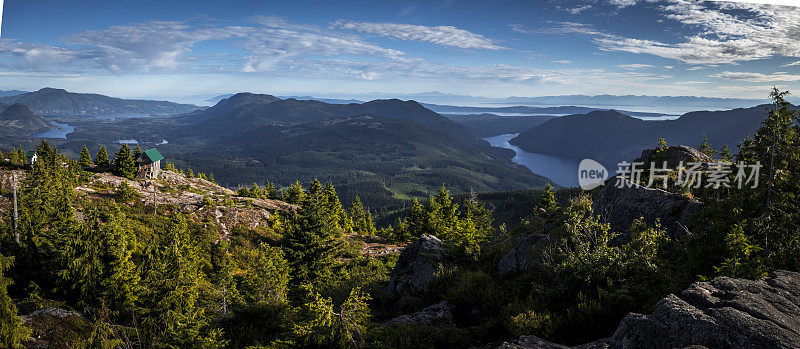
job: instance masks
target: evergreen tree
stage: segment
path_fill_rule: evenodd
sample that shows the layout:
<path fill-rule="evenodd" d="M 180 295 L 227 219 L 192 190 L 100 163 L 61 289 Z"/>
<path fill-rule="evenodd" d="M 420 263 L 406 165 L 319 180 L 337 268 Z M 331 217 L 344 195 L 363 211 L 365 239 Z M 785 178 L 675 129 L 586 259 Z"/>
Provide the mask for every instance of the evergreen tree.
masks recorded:
<path fill-rule="evenodd" d="M 85 168 L 86 167 L 90 167 L 94 165 L 92 161 L 91 156 L 86 146 L 84 145 L 81 151 L 79 163 L 79 165 Z"/>
<path fill-rule="evenodd" d="M 23 348 L 21 343 L 29 338 L 31 330 L 24 325 L 21 318 L 17 314 L 17 308 L 8 294 L 7 288 L 14 282 L 3 274 L 13 266 L 13 257 L 7 257 L 0 254 L 0 345 L 4 348 Z"/>
<path fill-rule="evenodd" d="M 282 199 L 286 202 L 294 204 L 298 204 L 305 200 L 305 194 L 304 189 L 302 185 L 299 181 L 297 181 L 289 187 Z"/>
<path fill-rule="evenodd" d="M 15 164 L 20 165 L 25 165 L 28 161 L 27 156 L 25 152 L 22 147 L 21 145 L 18 149 Z"/>
<path fill-rule="evenodd" d="M 717 154 L 717 152 L 710 144 L 707 137 L 704 137 L 703 142 L 699 145 L 698 150 L 702 153 L 712 158 Z"/>
<path fill-rule="evenodd" d="M 124 216 L 115 204 L 86 208 L 86 220 L 68 246 L 67 253 L 69 263 L 67 273 L 71 285 L 80 291 L 80 305 L 97 309 L 107 306 L 113 311 L 131 309 L 138 297 L 139 277 L 131 255 L 137 246 L 135 235 L 125 227 Z"/>
<path fill-rule="evenodd" d="M 230 252 L 230 240 L 221 240 L 214 248 L 211 261 L 214 269 L 214 282 L 217 286 L 220 296 L 220 309 L 223 315 L 227 314 L 232 305 L 240 303 L 240 294 L 238 290 L 236 281 L 234 279 L 235 264 Z"/>
<path fill-rule="evenodd" d="M 546 211 L 546 212 L 550 212 L 554 210 L 558 207 L 553 190 L 553 188 L 549 182 L 548 182 L 545 188 L 545 190 L 541 197 L 537 206 L 537 209 L 542 209 Z"/>
<path fill-rule="evenodd" d="M 337 195 L 334 187 L 331 183 L 327 183 L 323 189 L 326 205 L 326 215 L 335 221 L 338 229 L 342 232 L 349 230 L 347 215 Z"/>
<path fill-rule="evenodd" d="M 94 162 L 98 167 L 103 168 L 107 168 L 110 164 L 108 155 L 105 146 L 101 146 L 95 158 Z"/>
<path fill-rule="evenodd" d="M 22 183 L 19 204 L 19 229 L 23 251 L 18 256 L 17 262 L 29 272 L 22 274 L 25 285 L 32 281 L 47 288 L 54 287 L 59 280 L 56 273 L 62 269 L 64 258 L 64 246 L 75 230 L 75 223 L 72 204 L 75 196 L 74 188 L 77 184 L 77 176 L 69 167 L 61 166 L 66 158 L 44 141 L 37 148 L 38 160 L 29 172 L 26 181 Z"/>
<path fill-rule="evenodd" d="M 351 205 L 349 213 L 353 232 L 361 236 L 374 236 L 376 232 L 376 229 L 374 225 L 370 211 L 364 208 L 359 197 L 356 197 Z"/>
<path fill-rule="evenodd" d="M 257 302 L 272 302 L 281 303 L 286 301 L 287 293 L 287 286 L 289 282 L 289 267 L 280 248 L 270 246 L 265 243 L 261 243 L 258 249 L 258 255 L 256 260 L 249 270 L 244 282 L 251 300 Z"/>
<path fill-rule="evenodd" d="M 200 287 L 202 280 L 197 245 L 190 240 L 185 218 L 177 216 L 157 243 L 151 244 L 146 252 L 143 281 L 146 291 L 142 296 L 143 323 L 150 336 L 149 340 L 154 347 L 204 347 L 208 348 L 221 347 L 225 344 L 220 338 L 221 332 L 207 329 L 208 322 L 203 309 L 198 303 L 200 296 Z"/>
<path fill-rule="evenodd" d="M 328 201 L 320 181 L 314 180 L 309 186 L 309 190 L 301 204 L 301 207 L 289 223 L 288 230 L 285 236 L 286 256 L 294 273 L 294 277 L 298 284 L 308 282 L 323 284 L 333 277 L 333 268 L 338 265 L 337 258 L 341 253 L 343 243 L 341 239 L 341 232 L 336 223 L 336 217 L 331 217 L 328 213 Z"/>
<path fill-rule="evenodd" d="M 720 160 L 728 162 L 732 162 L 734 158 L 734 157 L 733 153 L 729 149 L 727 144 L 724 144 L 722 148 L 719 150 Z"/>
<path fill-rule="evenodd" d="M 124 144 L 122 146 L 116 154 L 114 159 L 112 171 L 115 175 L 127 178 L 127 179 L 131 180 L 135 179 L 136 171 L 136 167 L 135 163 L 128 146 Z"/>
<path fill-rule="evenodd" d="M 142 153 L 142 152 L 138 143 L 137 142 L 137 146 L 133 153 L 133 157 L 134 161 L 138 160 Z"/>

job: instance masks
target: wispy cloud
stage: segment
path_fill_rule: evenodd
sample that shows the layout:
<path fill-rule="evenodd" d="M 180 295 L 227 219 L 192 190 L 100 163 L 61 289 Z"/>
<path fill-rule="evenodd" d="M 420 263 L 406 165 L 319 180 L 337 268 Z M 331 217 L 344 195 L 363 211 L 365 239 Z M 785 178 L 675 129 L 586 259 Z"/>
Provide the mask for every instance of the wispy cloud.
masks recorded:
<path fill-rule="evenodd" d="M 332 27 L 337 28 L 356 31 L 361 33 L 377 35 L 401 40 L 426 42 L 444 46 L 467 49 L 477 49 L 497 50 L 505 48 L 485 36 L 451 26 L 434 26 L 436 27 L 418 25 L 395 23 L 356 22 L 341 20 L 332 23 Z"/>
<path fill-rule="evenodd" d="M 573 61 L 571 60 L 556 60 L 554 61 L 553 62 L 553 63 L 568 64 L 573 63 Z"/>
<path fill-rule="evenodd" d="M 796 7 L 716 2 L 699 2 L 687 0 L 670 0 L 670 4 L 658 7 L 665 13 L 665 17 L 687 26 L 697 28 L 699 32 L 683 42 L 669 43 L 646 39 L 628 38 L 602 33 L 598 36 L 597 41 L 603 50 L 648 54 L 674 59 L 693 64 L 714 63 L 721 64 L 755 60 L 778 56 L 800 57 L 800 14 Z"/>
<path fill-rule="evenodd" d="M 582 12 L 590 9 L 594 6 L 590 5 L 582 5 L 584 6 L 580 6 L 564 9 L 568 12 L 574 15 L 580 14 Z"/>
<path fill-rule="evenodd" d="M 750 72 L 733 72 L 727 71 L 718 74 L 710 75 L 710 77 L 725 79 L 730 80 L 765 83 L 763 82 L 793 82 L 800 81 L 800 75 L 794 75 L 783 72 L 779 72 L 771 74 L 756 73 Z"/>
<path fill-rule="evenodd" d="M 800 66 L 800 61 L 798 61 L 784 65 L 780 66 L 782 67 L 785 67 Z"/>
<path fill-rule="evenodd" d="M 646 68 L 655 68 L 655 66 L 647 64 L 623 64 L 621 65 L 617 65 L 617 67 L 629 70 L 632 70 Z"/>

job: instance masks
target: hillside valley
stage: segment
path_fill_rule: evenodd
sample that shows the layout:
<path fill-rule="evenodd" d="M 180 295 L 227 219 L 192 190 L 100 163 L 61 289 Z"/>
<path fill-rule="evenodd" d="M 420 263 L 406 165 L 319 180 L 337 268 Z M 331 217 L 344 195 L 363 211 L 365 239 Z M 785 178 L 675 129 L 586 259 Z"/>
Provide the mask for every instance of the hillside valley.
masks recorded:
<path fill-rule="evenodd" d="M 98 94 L 73 93 L 62 89 L 43 88 L 36 91 L 0 97 L 0 102 L 8 104 L 19 103 L 24 105 L 37 115 L 66 117 L 129 116 L 161 116 L 185 113 L 198 109 L 196 106 L 162 101 L 134 100 L 110 97 Z"/>
<path fill-rule="evenodd" d="M 389 214 L 400 208 L 411 198 L 423 198 L 435 192 L 443 183 L 460 194 L 472 190 L 481 192 L 541 188 L 549 181 L 510 161 L 513 152 L 492 147 L 480 140 L 466 128 L 412 101 L 379 100 L 358 104 L 332 104 L 310 100 L 281 99 L 270 95 L 242 93 L 224 99 L 212 107 L 172 117 L 148 118 L 97 119 L 85 120 L 56 118 L 76 128 L 63 139 L 50 140 L 66 153 L 75 156 L 85 144 L 94 155 L 102 144 L 112 153 L 119 148 L 119 140 L 135 140 L 143 148 L 157 147 L 179 168 L 212 174 L 226 187 L 233 188 L 271 182 L 279 188 L 286 188 L 297 180 L 306 181 L 316 178 L 336 184 L 341 195 L 348 203 L 358 194 L 366 205 L 380 211 L 380 215 Z M 32 139 L 16 139 L 0 143 L 2 147 L 32 146 L 36 141 Z"/>
<path fill-rule="evenodd" d="M 657 144 L 658 138 L 664 138 L 669 144 L 688 144 L 696 146 L 702 143 L 705 138 L 716 150 L 726 145 L 733 153 L 743 138 L 758 128 L 764 119 L 766 105 L 722 111 L 701 111 L 687 113 L 675 120 L 653 121 L 645 121 L 631 117 L 616 111 L 596 111 L 585 114 L 570 115 L 550 120 L 521 133 L 510 142 L 529 152 L 557 156 L 572 159 L 592 158 L 605 164 L 615 166 L 620 161 L 637 157 L 643 150 Z"/>

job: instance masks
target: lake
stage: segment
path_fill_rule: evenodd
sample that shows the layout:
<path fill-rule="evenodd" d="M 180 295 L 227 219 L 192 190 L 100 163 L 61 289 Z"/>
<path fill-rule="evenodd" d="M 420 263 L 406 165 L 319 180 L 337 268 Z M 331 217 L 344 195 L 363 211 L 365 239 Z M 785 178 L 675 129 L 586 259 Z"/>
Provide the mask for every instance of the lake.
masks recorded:
<path fill-rule="evenodd" d="M 33 137 L 46 138 L 57 138 L 66 139 L 66 135 L 74 131 L 74 127 L 67 124 L 55 122 L 51 122 L 51 126 L 52 125 L 57 128 L 47 131 L 43 132 L 33 135 Z"/>
<path fill-rule="evenodd" d="M 574 187 L 578 186 L 578 170 L 579 160 L 559 158 L 552 156 L 527 152 L 508 142 L 519 134 L 505 134 L 497 136 L 482 138 L 489 142 L 491 146 L 513 150 L 516 154 L 511 161 L 526 167 L 536 174 L 547 177 L 557 185 L 567 187 Z"/>

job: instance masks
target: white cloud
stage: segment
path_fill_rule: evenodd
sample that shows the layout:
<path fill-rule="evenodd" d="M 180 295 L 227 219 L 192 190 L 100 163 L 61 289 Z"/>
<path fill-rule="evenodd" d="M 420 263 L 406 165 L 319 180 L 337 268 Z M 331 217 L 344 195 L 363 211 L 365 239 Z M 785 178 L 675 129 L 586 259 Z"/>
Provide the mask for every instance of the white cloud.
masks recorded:
<path fill-rule="evenodd" d="M 782 67 L 785 67 L 800 66 L 800 61 L 798 61 L 784 65 L 780 66 Z"/>
<path fill-rule="evenodd" d="M 354 22 L 350 21 L 338 20 L 332 24 L 332 27 L 337 28 L 356 31 L 361 33 L 378 35 L 402 40 L 406 40 L 426 42 L 444 46 L 468 49 L 479 49 L 498 50 L 504 48 L 493 41 L 481 35 L 451 26 L 438 26 L 434 27 L 417 25 L 394 23 Z"/>
<path fill-rule="evenodd" d="M 573 61 L 569 60 L 556 60 L 554 61 L 553 62 L 553 63 L 568 64 L 573 63 Z"/>
<path fill-rule="evenodd" d="M 638 2 L 635 0 L 608 0 L 609 4 L 616 6 L 619 8 L 623 8 L 635 5 Z"/>
<path fill-rule="evenodd" d="M 780 73 L 767 74 L 748 72 L 734 72 L 726 71 L 718 74 L 710 75 L 710 77 L 739 81 L 763 83 L 768 82 L 793 82 L 800 81 L 800 75 L 795 75 L 778 72 Z"/>
<path fill-rule="evenodd" d="M 646 68 L 655 68 L 655 66 L 647 64 L 623 64 L 621 65 L 617 65 L 617 67 L 629 70 L 632 70 Z"/>
<path fill-rule="evenodd" d="M 686 41 L 675 43 L 668 43 L 652 40 L 622 37 L 605 33 L 597 34 L 597 41 L 603 50 L 648 54 L 669 58 L 693 64 L 702 64 L 707 63 L 726 64 L 762 59 L 777 56 L 800 57 L 800 11 L 793 7 L 719 2 L 700 2 L 692 0 L 670 0 L 669 4 L 658 7 L 665 13 L 665 17 L 698 30 L 697 34 L 689 37 Z"/>
<path fill-rule="evenodd" d="M 513 31 L 525 34 L 537 34 L 554 35 L 575 34 L 579 34 L 597 36 L 605 36 L 606 34 L 593 28 L 592 26 L 587 24 L 574 22 L 565 21 L 556 23 L 556 25 L 547 28 L 533 29 L 524 25 L 516 24 L 511 24 L 510 26 Z"/>
<path fill-rule="evenodd" d="M 572 8 L 567 8 L 566 11 L 574 15 L 576 15 L 584 11 L 591 9 L 594 6 L 590 5 L 582 5 L 584 6 L 580 6 Z"/>

